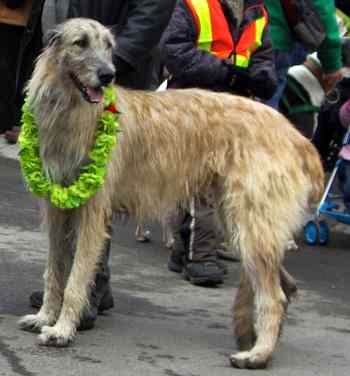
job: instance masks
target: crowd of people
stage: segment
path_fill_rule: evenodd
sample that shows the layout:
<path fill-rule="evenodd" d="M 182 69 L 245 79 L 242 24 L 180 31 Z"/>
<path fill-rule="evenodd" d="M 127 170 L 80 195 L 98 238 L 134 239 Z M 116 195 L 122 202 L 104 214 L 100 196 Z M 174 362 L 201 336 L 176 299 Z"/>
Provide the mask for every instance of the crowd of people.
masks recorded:
<path fill-rule="evenodd" d="M 124 1 L 108 0 L 95 1 L 90 0 L 0 0 L 0 133 L 10 143 L 16 143 L 19 131 L 24 87 L 32 72 L 36 58 L 50 38 L 50 32 L 58 24 L 72 17 L 85 17 L 92 18 L 112 28 L 117 41 L 113 56 L 116 73 L 115 80 L 120 85 L 134 89 L 155 90 L 166 79 L 168 89 L 195 87 L 249 97 L 264 103 L 282 112 L 308 137 L 312 139 L 319 151 L 326 168 L 329 161 L 331 140 L 340 139 L 344 133 L 343 127 L 350 123 L 349 107 L 350 80 L 342 66 L 350 65 L 350 43 L 346 38 L 350 33 L 350 6 L 348 1 L 318 0 L 309 1 L 267 0 L 135 0 Z M 223 282 L 226 269 L 218 257 L 222 239 L 215 225 L 215 209 L 209 197 L 197 196 L 192 199 L 188 209 L 180 207 L 168 217 L 174 240 L 168 264 L 170 271 L 182 273 L 188 281 L 199 285 L 215 285 Z M 106 242 L 104 256 L 100 263 L 95 285 L 91 293 L 91 309 L 80 322 L 83 329 L 92 327 L 98 313 L 113 306 L 113 299 L 109 282 L 110 276 L 108 264 L 110 242 Z M 39 307 L 42 301 L 42 293 L 36 293 L 31 296 L 32 305 Z M 344 170 L 344 187 L 350 186 L 350 171 Z M 309 9 L 292 9 L 297 3 Z M 296 17 L 296 13 L 310 15 L 304 19 Z"/>

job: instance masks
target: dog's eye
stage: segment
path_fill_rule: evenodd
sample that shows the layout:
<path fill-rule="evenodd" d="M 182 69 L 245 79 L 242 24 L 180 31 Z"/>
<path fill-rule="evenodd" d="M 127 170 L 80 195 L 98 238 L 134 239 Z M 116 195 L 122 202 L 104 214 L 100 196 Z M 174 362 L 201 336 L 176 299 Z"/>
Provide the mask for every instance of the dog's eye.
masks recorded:
<path fill-rule="evenodd" d="M 88 39 L 84 37 L 84 38 L 79 39 L 73 42 L 73 45 L 77 46 L 81 48 L 87 48 L 88 46 Z"/>

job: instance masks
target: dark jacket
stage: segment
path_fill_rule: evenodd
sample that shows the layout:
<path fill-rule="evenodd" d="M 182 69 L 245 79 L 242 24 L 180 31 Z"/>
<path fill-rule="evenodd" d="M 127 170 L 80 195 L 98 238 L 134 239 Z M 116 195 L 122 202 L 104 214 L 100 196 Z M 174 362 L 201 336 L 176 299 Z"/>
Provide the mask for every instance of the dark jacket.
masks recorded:
<path fill-rule="evenodd" d="M 114 62 L 116 66 L 118 83 L 131 88 L 146 89 L 152 88 L 152 75 L 154 68 L 155 58 L 158 54 L 157 47 L 162 34 L 168 23 L 176 0 L 83 0 L 71 0 L 69 2 L 67 18 L 76 17 L 83 17 L 92 18 L 111 28 L 116 36 L 117 43 L 117 47 L 114 52 Z M 60 7 L 66 0 L 45 0 L 48 2 L 56 2 L 56 7 Z M 60 22 L 63 20 L 57 19 L 56 22 Z"/>
<path fill-rule="evenodd" d="M 34 0 L 32 6 L 28 22 L 26 26 L 18 26 L 8 25 L 5 30 L 2 24 L 1 34 L 1 38 L 7 38 L 6 43 L 2 42 L 0 55 L 1 59 L 8 60 L 0 66 L 5 66 L 10 64 L 11 68 L 0 72 L 3 76 L 1 80 L 2 90 L 5 94 L 6 98 L 0 95 L 0 107 L 7 106 L 5 113 L 0 109 L 2 120 L 5 124 L 1 129 L 11 129 L 14 125 L 18 125 L 21 114 L 21 109 L 23 100 L 22 95 L 23 89 L 27 81 L 30 77 L 34 66 L 34 62 L 42 47 L 42 42 L 40 22 L 43 0 Z M 25 0 L 6 0 L 5 5 L 10 8 L 15 8 L 20 7 L 24 4 Z M 9 44 L 13 47 L 6 50 L 5 44 Z M 4 84 L 5 76 L 6 75 L 6 83 Z"/>
<path fill-rule="evenodd" d="M 248 69 L 237 70 L 229 60 L 223 60 L 208 52 L 196 47 L 197 35 L 197 28 L 191 12 L 184 0 L 179 0 L 170 22 L 162 40 L 163 52 L 162 58 L 171 77 L 168 87 L 199 87 L 219 91 L 229 91 L 244 95 L 250 93 L 263 99 L 271 97 L 276 87 L 276 80 L 273 53 L 267 27 L 265 28 L 262 39 L 262 44 L 253 55 Z M 264 2 L 257 0 L 247 0 L 245 4 L 244 14 L 239 28 L 236 27 L 236 21 L 226 7 L 222 0 L 222 6 L 235 43 L 245 26 L 252 18 L 257 10 L 254 6 Z M 236 80 L 234 84 L 230 84 L 232 75 L 242 78 Z"/>
<path fill-rule="evenodd" d="M 349 16 L 350 16 L 350 4 L 349 0 L 336 0 L 335 3 L 336 7 L 340 9 L 342 11 Z"/>
<path fill-rule="evenodd" d="M 36 58 L 42 47 L 42 43 L 41 30 L 40 24 L 43 2 L 44 4 L 44 0 L 34 0 L 33 3 L 30 17 L 21 39 L 19 52 L 17 65 L 16 86 L 17 90 L 22 90 L 25 83 L 29 78 L 32 72 L 34 66 L 34 62 Z"/>
<path fill-rule="evenodd" d="M 32 7 L 27 25 L 23 29 L 19 43 L 19 49 L 17 52 L 16 62 L 15 64 L 16 68 L 15 85 L 16 91 L 21 90 L 25 81 L 31 73 L 33 66 L 33 62 L 41 47 L 40 26 L 40 22 L 42 7 L 44 0 L 34 0 L 32 3 Z M 26 0 L 5 0 L 4 3 L 10 9 L 22 7 Z M 17 29 L 21 28 L 19 25 Z"/>

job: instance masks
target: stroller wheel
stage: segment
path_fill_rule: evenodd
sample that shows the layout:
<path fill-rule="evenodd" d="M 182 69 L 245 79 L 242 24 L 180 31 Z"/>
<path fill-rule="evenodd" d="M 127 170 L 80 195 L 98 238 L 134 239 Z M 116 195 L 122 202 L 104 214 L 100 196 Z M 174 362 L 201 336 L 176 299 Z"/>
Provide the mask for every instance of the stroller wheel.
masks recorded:
<path fill-rule="evenodd" d="M 311 245 L 315 245 L 317 243 L 319 236 L 319 232 L 317 224 L 313 221 L 310 221 L 305 225 L 304 230 L 304 238 L 307 244 Z"/>
<path fill-rule="evenodd" d="M 325 245 L 328 243 L 329 239 L 329 228 L 327 222 L 323 221 L 320 221 L 319 224 L 319 244 L 321 245 Z"/>

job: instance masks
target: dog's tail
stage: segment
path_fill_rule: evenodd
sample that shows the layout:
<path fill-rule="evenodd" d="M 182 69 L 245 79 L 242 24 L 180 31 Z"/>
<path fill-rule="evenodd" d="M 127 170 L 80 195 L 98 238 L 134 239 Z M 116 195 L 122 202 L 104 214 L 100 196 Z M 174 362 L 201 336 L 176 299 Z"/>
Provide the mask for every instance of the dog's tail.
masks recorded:
<path fill-rule="evenodd" d="M 309 205 L 313 206 L 317 205 L 320 201 L 322 197 L 324 190 L 324 185 L 325 179 L 323 167 L 321 162 L 320 157 L 318 152 L 312 143 L 308 141 L 309 142 L 305 142 L 303 156 L 304 165 L 303 168 L 306 175 L 310 177 L 311 189 L 309 197 Z"/>

